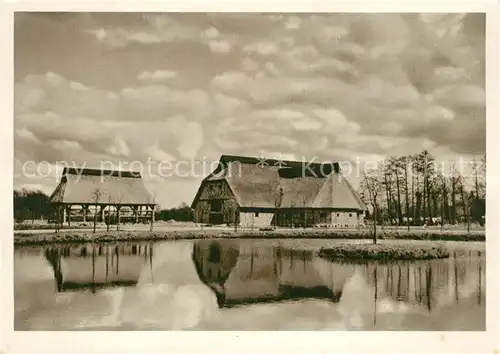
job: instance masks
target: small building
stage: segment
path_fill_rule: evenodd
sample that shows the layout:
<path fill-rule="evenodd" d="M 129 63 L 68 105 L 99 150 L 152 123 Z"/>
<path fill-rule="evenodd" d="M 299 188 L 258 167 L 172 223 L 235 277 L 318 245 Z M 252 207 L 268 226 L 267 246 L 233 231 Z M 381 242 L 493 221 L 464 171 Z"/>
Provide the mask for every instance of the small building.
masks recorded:
<path fill-rule="evenodd" d="M 366 207 L 354 189 L 342 175 L 338 163 L 310 163 L 295 161 L 281 161 L 270 159 L 223 155 L 217 168 L 203 180 L 192 204 L 196 222 L 206 224 L 237 224 L 244 227 L 268 227 L 273 226 L 296 227 L 306 226 L 339 227 L 356 227 L 363 224 Z"/>
<path fill-rule="evenodd" d="M 97 221 L 104 221 L 105 215 L 111 219 L 133 222 L 137 222 L 154 219 L 154 210 L 155 204 L 153 199 L 145 187 L 141 176 L 139 172 L 94 169 L 84 168 L 71 168 L 65 167 L 60 182 L 56 187 L 49 200 L 57 213 L 59 221 L 63 222 L 80 221 L 87 222 L 97 217 Z"/>

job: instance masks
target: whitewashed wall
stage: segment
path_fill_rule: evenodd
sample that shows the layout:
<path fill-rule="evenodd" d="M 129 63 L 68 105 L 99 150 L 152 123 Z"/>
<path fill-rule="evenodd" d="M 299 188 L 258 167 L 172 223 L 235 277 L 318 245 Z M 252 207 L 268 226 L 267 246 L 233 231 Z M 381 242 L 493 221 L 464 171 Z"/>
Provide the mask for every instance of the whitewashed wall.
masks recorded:
<path fill-rule="evenodd" d="M 240 212 L 240 226 L 247 227 L 255 226 L 256 227 L 263 227 L 270 226 L 273 218 L 274 213 L 265 213 L 261 212 L 257 213 L 251 212 Z"/>

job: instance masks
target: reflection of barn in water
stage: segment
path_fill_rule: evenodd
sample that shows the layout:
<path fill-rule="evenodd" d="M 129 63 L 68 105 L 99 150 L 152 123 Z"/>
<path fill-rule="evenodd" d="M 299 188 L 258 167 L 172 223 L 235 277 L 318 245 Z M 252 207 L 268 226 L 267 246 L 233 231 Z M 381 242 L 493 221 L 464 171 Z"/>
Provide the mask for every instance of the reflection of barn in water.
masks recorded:
<path fill-rule="evenodd" d="M 141 244 L 123 244 L 119 245 L 89 245 L 49 248 L 45 250 L 45 257 L 53 269 L 58 292 L 81 290 L 96 290 L 102 288 L 121 286 L 135 286 L 139 279 L 140 273 L 144 263 L 148 262 L 152 265 L 153 249 L 151 245 Z"/>
<path fill-rule="evenodd" d="M 200 241 L 195 244 L 193 252 L 193 260 L 200 280 L 213 290 L 216 295 L 220 307 L 228 307 L 247 304 L 267 302 L 277 302 L 310 298 L 327 300 L 336 302 L 340 299 L 345 281 L 351 276 L 354 269 L 350 266 L 335 265 L 313 256 L 312 251 L 303 250 L 299 251 L 281 248 L 243 246 L 239 247 L 229 242 Z"/>

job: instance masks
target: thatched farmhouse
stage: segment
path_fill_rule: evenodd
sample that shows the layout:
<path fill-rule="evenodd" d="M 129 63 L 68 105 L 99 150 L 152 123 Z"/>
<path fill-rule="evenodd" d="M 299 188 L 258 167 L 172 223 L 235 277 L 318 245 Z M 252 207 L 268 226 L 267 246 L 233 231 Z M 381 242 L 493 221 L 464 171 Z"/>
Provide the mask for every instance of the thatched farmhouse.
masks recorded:
<path fill-rule="evenodd" d="M 263 160 L 258 158 L 222 155 L 217 168 L 203 180 L 192 204 L 195 214 L 195 221 L 199 223 L 212 224 L 238 224 L 245 227 L 288 226 L 308 226 L 353 227 L 362 224 L 366 207 L 347 180 L 341 175 L 339 163 L 305 163 L 297 161 L 281 161 L 270 159 Z"/>
<path fill-rule="evenodd" d="M 59 215 L 58 218 L 70 225 L 71 221 L 90 221 L 96 217 L 98 221 L 103 221 L 105 216 L 111 216 L 115 219 L 122 217 L 124 221 L 137 222 L 154 218 L 154 201 L 144 185 L 140 174 L 135 172 L 106 170 L 82 168 L 64 168 L 60 182 L 50 197 L 50 201 Z"/>

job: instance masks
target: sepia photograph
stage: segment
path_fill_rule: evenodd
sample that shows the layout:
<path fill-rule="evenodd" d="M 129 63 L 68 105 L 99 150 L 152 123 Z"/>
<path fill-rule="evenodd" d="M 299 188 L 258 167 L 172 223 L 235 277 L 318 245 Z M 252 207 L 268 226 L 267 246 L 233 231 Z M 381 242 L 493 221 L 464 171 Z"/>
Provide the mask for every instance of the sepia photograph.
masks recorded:
<path fill-rule="evenodd" d="M 485 332 L 487 325 L 486 227 L 486 178 L 486 13 L 469 12 L 333 13 L 156 12 L 51 12 L 19 11 L 14 13 L 13 222 L 13 323 L 15 331 L 449 331 Z"/>

